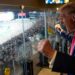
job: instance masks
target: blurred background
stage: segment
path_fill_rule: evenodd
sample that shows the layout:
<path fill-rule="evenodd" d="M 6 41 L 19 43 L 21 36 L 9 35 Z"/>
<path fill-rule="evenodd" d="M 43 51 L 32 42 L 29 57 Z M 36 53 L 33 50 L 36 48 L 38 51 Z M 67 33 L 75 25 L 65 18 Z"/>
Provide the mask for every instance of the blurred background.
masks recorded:
<path fill-rule="evenodd" d="M 74 2 L 74 0 L 11 0 L 1 0 L 0 3 L 0 75 L 58 75 L 62 74 L 60 73 L 51 72 L 51 69 L 49 67 L 49 59 L 45 56 L 42 54 L 37 52 L 32 46 L 36 44 L 38 44 L 36 43 L 42 39 L 49 39 L 53 48 L 59 51 L 66 53 L 68 53 L 68 48 L 70 44 L 69 42 L 68 42 L 62 37 L 58 34 L 54 27 L 56 24 L 60 24 L 63 28 L 66 31 L 65 27 L 63 27 L 63 24 L 61 24 L 58 18 L 59 18 L 59 14 L 57 10 L 59 9 L 59 7 L 68 2 Z"/>

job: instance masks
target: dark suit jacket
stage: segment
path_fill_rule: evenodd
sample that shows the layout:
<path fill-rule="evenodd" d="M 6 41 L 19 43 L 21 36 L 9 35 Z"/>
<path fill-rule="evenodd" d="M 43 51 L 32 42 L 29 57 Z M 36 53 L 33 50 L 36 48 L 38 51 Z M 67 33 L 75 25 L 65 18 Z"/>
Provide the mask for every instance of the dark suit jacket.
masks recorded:
<path fill-rule="evenodd" d="M 59 52 L 58 51 L 54 62 L 54 64 L 52 70 L 53 71 L 64 73 L 71 73 L 75 74 L 75 57 L 74 56 L 70 56 L 67 54 Z"/>

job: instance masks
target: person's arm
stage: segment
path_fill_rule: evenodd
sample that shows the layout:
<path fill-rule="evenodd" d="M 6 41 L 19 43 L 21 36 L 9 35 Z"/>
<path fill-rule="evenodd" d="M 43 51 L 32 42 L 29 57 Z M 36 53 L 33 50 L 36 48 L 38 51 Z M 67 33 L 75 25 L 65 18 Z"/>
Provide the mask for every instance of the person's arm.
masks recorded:
<path fill-rule="evenodd" d="M 60 36 L 61 36 L 67 40 L 67 41 L 71 41 L 72 40 L 72 36 L 71 36 L 65 32 L 60 32 Z"/>
<path fill-rule="evenodd" d="M 67 40 L 70 41 L 72 40 L 72 36 L 71 36 L 64 31 L 61 27 L 60 24 L 56 24 L 55 27 L 56 30 L 58 34 Z"/>

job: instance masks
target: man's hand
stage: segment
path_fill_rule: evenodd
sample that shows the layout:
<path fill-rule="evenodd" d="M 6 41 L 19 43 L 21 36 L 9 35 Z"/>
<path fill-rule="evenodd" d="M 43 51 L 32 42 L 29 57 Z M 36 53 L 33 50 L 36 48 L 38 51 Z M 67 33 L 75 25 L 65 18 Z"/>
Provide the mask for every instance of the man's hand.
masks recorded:
<path fill-rule="evenodd" d="M 55 52 L 51 46 L 50 42 L 48 41 L 50 40 L 45 39 L 43 40 L 41 40 L 37 45 L 37 49 L 39 52 L 44 53 L 47 57 L 52 58 Z"/>
<path fill-rule="evenodd" d="M 60 24 L 56 24 L 55 26 L 55 30 L 56 29 L 59 31 L 63 32 L 64 30 L 61 28 Z"/>

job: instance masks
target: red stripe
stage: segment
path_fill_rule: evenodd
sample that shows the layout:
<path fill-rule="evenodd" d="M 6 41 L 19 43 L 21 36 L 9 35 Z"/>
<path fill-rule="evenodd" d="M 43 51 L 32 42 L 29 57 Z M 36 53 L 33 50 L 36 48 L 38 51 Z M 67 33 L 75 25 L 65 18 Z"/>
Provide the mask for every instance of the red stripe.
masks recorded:
<path fill-rule="evenodd" d="M 75 34 L 74 32 L 74 36 L 72 40 L 70 52 L 70 55 L 72 55 L 74 50 L 75 44 Z"/>
<path fill-rule="evenodd" d="M 26 16 L 26 13 L 22 12 L 17 14 L 19 15 L 17 16 Z"/>

